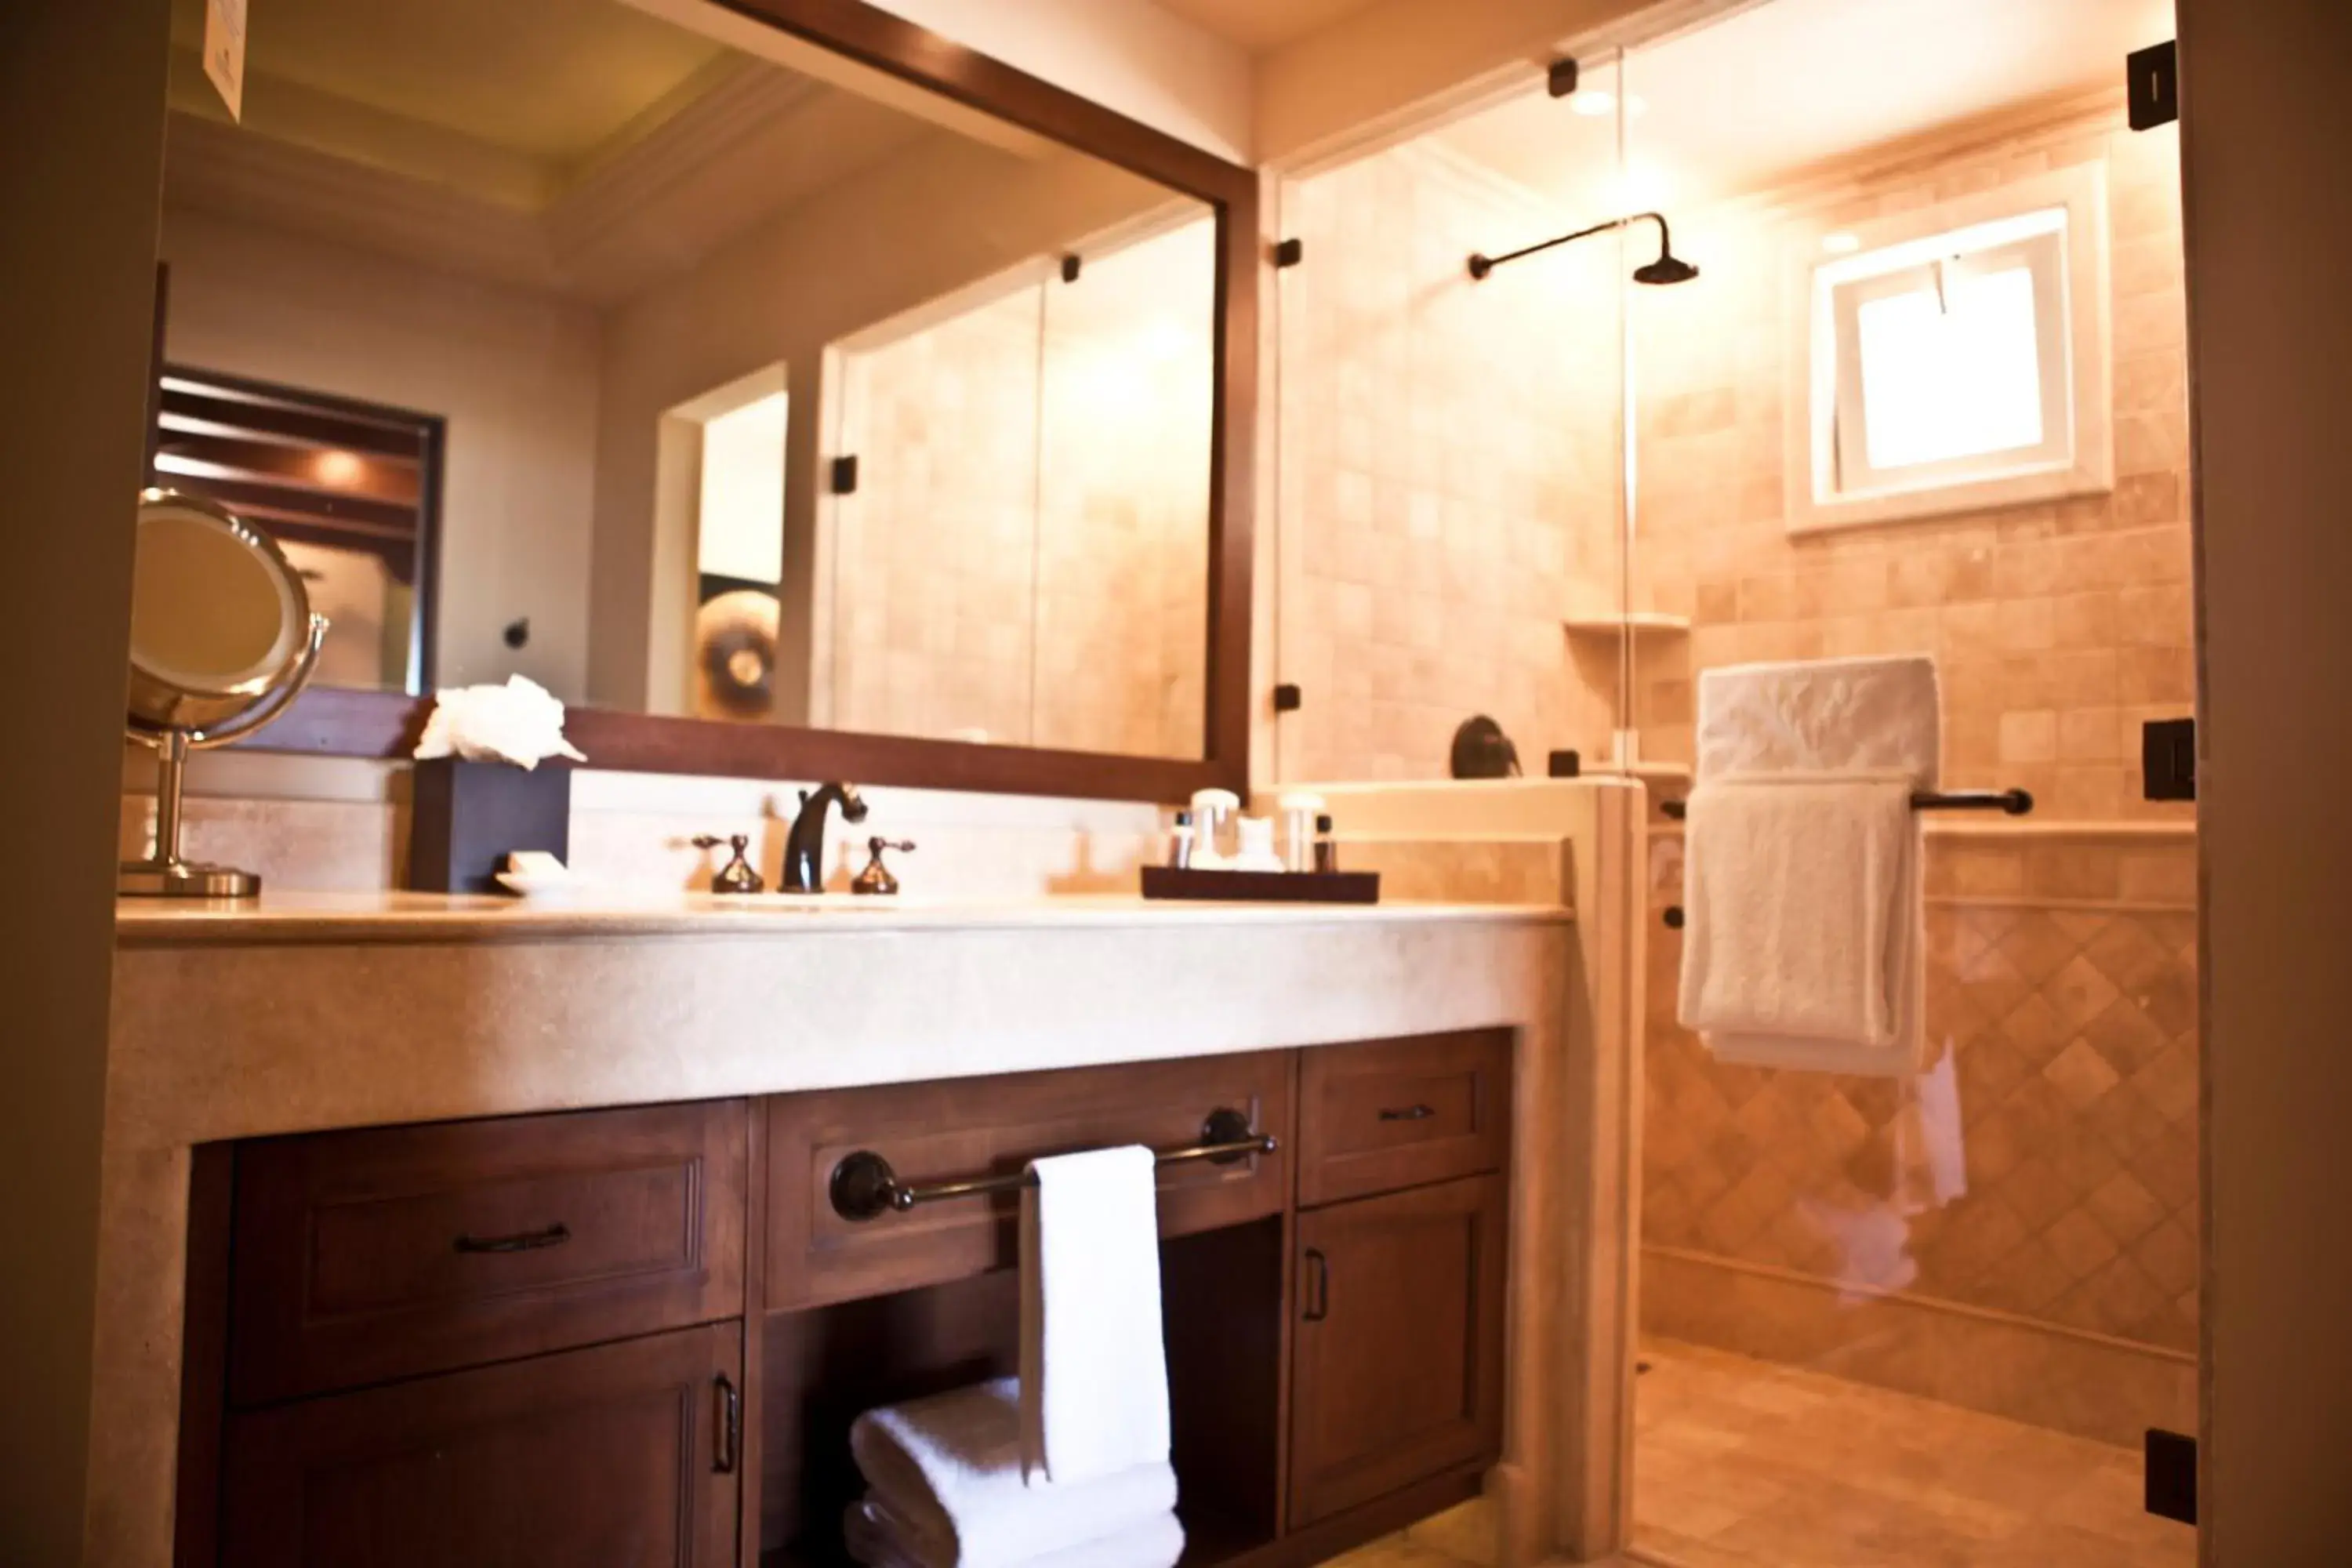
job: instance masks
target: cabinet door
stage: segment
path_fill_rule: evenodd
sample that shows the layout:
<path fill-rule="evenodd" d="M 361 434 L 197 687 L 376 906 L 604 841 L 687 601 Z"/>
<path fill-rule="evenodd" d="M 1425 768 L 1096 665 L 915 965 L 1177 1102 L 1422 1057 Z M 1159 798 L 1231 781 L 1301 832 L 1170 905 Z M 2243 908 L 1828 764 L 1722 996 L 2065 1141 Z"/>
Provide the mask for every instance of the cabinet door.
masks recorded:
<path fill-rule="evenodd" d="M 1496 1457 L 1500 1446 L 1507 1208 L 1502 1177 L 1487 1174 L 1335 1205 L 1299 1215 L 1289 1523 L 1295 1529 L 1462 1465 Z"/>
<path fill-rule="evenodd" d="M 226 1429 L 224 1562 L 233 1568 L 719 1568 L 735 1553 L 740 1442 L 740 1328 L 730 1322 L 236 1415 Z"/>

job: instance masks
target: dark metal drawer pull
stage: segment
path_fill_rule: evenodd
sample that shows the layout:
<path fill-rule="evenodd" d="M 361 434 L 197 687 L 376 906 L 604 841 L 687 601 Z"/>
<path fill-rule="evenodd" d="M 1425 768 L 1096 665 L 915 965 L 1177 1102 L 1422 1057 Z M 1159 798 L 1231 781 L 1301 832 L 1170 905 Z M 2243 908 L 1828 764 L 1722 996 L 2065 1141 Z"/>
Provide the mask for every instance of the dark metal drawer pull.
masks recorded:
<path fill-rule="evenodd" d="M 1314 1272 L 1316 1286 L 1308 1301 L 1303 1303 L 1302 1321 L 1319 1322 L 1328 1319 L 1329 1304 L 1329 1275 L 1328 1258 L 1320 1249 L 1308 1247 L 1303 1257 Z"/>
<path fill-rule="evenodd" d="M 1377 1114 L 1381 1121 L 1407 1121 L 1425 1120 L 1436 1115 L 1435 1109 L 1424 1103 L 1401 1108 L 1389 1108 L 1381 1110 Z"/>
<path fill-rule="evenodd" d="M 572 1237 L 567 1225 L 558 1221 L 540 1230 L 499 1237 L 481 1237 L 462 1234 L 454 1241 L 455 1251 L 463 1254 L 505 1254 L 541 1249 L 563 1244 Z"/>
<path fill-rule="evenodd" d="M 741 1401 L 740 1393 L 732 1380 L 721 1372 L 714 1378 L 718 1418 L 717 1450 L 714 1460 L 714 1473 L 732 1473 L 740 1461 L 741 1425 Z"/>

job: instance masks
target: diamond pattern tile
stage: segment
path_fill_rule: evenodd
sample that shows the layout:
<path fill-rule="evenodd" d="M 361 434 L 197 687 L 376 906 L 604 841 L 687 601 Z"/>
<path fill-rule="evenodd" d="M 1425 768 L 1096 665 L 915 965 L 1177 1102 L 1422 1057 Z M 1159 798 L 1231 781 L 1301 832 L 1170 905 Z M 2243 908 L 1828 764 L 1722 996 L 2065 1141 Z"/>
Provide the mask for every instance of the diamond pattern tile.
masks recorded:
<path fill-rule="evenodd" d="M 2196 1348 L 2198 1056 L 2194 921 L 2173 906 L 1948 900 L 1929 905 L 1929 1026 L 1954 1057 L 1968 1191 L 1939 1205 L 1920 1152 L 1927 1131 L 1903 1085 L 1718 1064 L 1674 1018 L 1681 937 L 1656 921 L 1651 925 L 1643 1228 L 1645 1240 L 1842 1280 L 1886 1279 L 1874 1215 L 1898 1220 L 1915 1271 L 1907 1291 L 2173 1349 Z M 1654 864 L 1654 899 L 1662 906 L 1678 898 L 1679 845 Z M 2097 845 L 2025 848 L 2029 888 L 2037 854 L 2063 854 L 2080 863 Z"/>

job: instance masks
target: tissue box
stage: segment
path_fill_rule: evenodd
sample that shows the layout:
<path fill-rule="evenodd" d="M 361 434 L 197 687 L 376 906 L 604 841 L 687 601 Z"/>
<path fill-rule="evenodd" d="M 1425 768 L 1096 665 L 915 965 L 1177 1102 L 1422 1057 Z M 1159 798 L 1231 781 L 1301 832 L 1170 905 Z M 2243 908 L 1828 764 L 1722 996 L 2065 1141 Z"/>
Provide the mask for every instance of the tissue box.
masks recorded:
<path fill-rule="evenodd" d="M 447 892 L 503 892 L 493 878 L 510 852 L 541 849 L 568 861 L 571 767 L 549 763 L 529 771 L 508 763 L 441 757 L 414 764 L 406 886 L 412 890 Z"/>

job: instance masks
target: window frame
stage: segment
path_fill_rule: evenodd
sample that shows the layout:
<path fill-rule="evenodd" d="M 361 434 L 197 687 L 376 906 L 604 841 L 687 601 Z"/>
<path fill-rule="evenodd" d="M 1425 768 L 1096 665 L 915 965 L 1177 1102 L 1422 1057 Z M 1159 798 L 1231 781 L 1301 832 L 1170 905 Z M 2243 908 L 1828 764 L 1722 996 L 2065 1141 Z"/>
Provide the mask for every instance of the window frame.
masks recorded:
<path fill-rule="evenodd" d="M 2111 323 L 2105 169 L 2099 161 L 2043 173 L 1959 198 L 1854 225 L 1822 221 L 1799 226 L 1787 251 L 1788 408 L 1784 478 L 1786 529 L 1793 535 L 2044 502 L 2113 490 Z M 1932 243 L 1947 235 L 1962 239 L 1967 264 L 2022 254 L 2036 273 L 2037 307 L 2053 281 L 2058 285 L 2058 311 L 2036 311 L 2042 351 L 2044 442 L 2039 447 L 1875 472 L 1864 458 L 1840 462 L 1841 413 L 1861 451 L 1860 386 L 1852 315 L 1863 298 L 1900 289 L 1899 280 L 1932 265 Z M 1851 233 L 1858 243 L 1846 255 L 1824 256 L 1822 237 L 1832 232 Z M 1921 254 L 1873 270 L 1871 257 L 1916 247 Z M 2014 227 L 1969 244 L 1966 230 Z M 2057 224 L 2034 230 L 2033 219 L 2060 213 Z"/>

